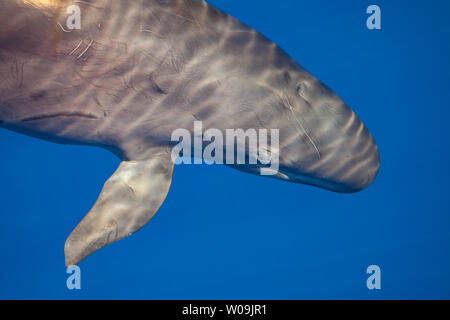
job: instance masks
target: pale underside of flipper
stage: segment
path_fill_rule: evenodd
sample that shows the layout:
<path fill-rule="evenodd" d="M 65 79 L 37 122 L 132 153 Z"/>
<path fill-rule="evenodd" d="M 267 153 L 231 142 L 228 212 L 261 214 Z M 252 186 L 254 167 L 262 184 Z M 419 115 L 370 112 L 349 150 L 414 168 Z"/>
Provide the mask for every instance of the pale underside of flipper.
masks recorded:
<path fill-rule="evenodd" d="M 75 265 L 92 253 L 111 243 L 128 236 L 140 229 L 149 222 L 164 201 L 170 188 L 173 170 L 173 163 L 168 149 L 160 149 L 155 152 L 150 159 L 143 161 L 123 161 L 117 170 L 106 182 L 96 203 L 86 216 L 72 232 L 65 243 L 65 266 Z"/>

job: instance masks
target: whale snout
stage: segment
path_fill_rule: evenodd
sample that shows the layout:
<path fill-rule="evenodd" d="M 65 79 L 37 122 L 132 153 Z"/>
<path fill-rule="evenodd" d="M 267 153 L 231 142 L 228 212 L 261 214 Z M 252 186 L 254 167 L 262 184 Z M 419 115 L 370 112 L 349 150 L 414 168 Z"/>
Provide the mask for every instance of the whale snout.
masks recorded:
<path fill-rule="evenodd" d="M 333 107 L 337 112 L 329 117 L 328 124 L 325 122 L 328 133 L 322 137 L 323 151 L 323 157 L 318 168 L 319 177 L 325 177 L 325 186 L 337 192 L 350 193 L 361 191 L 371 185 L 378 173 L 380 166 L 380 157 L 378 147 L 372 135 L 364 124 L 356 114 L 339 98 L 336 95 L 333 100 L 338 104 Z"/>
<path fill-rule="evenodd" d="M 353 193 L 361 191 L 371 185 L 378 173 L 380 166 L 380 158 L 378 148 L 369 132 L 364 128 L 359 136 L 357 135 L 343 139 L 335 145 L 327 148 L 319 149 L 321 152 L 320 157 L 313 161 L 309 161 L 300 159 L 298 162 L 280 166 L 280 171 L 286 179 L 293 182 L 312 185 L 336 192 L 343 193 Z"/>
<path fill-rule="evenodd" d="M 356 114 L 335 94 L 328 88 L 317 81 L 310 81 L 301 88 L 301 96 L 297 99 L 290 98 L 288 108 L 290 112 L 291 126 L 284 138 L 284 146 L 280 153 L 280 171 L 290 181 L 318 186 L 335 192 L 348 193 L 361 191 L 370 185 L 377 175 L 380 165 L 380 158 L 378 148 L 370 132 Z"/>
<path fill-rule="evenodd" d="M 338 192 L 349 193 L 358 192 L 370 186 L 377 176 L 380 166 L 380 160 L 379 151 L 377 146 L 369 132 L 364 128 L 365 133 L 361 136 L 356 136 L 348 140 L 348 142 L 353 148 L 352 152 L 335 155 L 337 159 L 339 156 L 341 160 L 337 162 L 336 166 L 338 169 L 333 171 L 330 181 L 330 187 Z M 335 152 L 339 153 L 339 149 Z"/>

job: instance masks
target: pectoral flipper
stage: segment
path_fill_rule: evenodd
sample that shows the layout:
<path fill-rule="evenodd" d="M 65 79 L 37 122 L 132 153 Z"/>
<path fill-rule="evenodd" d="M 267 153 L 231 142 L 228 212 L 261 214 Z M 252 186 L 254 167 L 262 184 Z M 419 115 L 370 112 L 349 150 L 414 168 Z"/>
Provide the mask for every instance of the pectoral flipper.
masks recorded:
<path fill-rule="evenodd" d="M 76 264 L 92 253 L 107 245 L 130 235 L 146 225 L 160 207 L 167 195 L 172 180 L 173 166 L 169 151 L 163 149 L 157 151 L 150 159 L 143 161 L 123 161 L 117 170 L 105 184 L 97 201 L 88 214 L 72 232 L 65 243 L 65 261 L 67 266 Z"/>

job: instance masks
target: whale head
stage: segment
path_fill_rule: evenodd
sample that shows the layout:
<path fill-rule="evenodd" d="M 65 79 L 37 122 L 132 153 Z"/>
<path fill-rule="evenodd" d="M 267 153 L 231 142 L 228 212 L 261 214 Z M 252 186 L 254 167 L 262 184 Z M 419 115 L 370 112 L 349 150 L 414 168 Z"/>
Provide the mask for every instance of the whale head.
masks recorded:
<path fill-rule="evenodd" d="M 287 126 L 279 132 L 285 134 L 280 137 L 279 159 L 280 163 L 280 173 L 278 177 L 289 181 L 311 185 L 342 193 L 350 193 L 363 190 L 373 182 L 379 170 L 380 161 L 378 148 L 370 132 L 356 114 L 331 90 L 315 78 L 302 74 L 301 79 L 297 81 L 285 91 L 283 99 L 280 103 L 285 109 L 289 119 Z"/>
<path fill-rule="evenodd" d="M 279 147 L 271 151 L 278 159 L 279 167 L 271 177 L 292 182 L 311 185 L 341 193 L 351 193 L 363 190 L 373 182 L 379 170 L 380 160 L 378 148 L 370 132 L 353 110 L 335 93 L 305 70 L 288 56 L 278 47 L 275 53 L 278 57 L 277 63 L 259 66 L 264 77 L 259 76 L 255 81 L 242 84 L 242 96 L 251 92 L 256 99 L 253 103 L 256 107 L 254 113 L 261 123 L 270 123 L 270 128 L 279 129 Z M 232 167 L 243 171 L 256 174 L 260 173 L 260 166 L 237 166 Z M 261 37 L 260 42 L 266 41 Z"/>

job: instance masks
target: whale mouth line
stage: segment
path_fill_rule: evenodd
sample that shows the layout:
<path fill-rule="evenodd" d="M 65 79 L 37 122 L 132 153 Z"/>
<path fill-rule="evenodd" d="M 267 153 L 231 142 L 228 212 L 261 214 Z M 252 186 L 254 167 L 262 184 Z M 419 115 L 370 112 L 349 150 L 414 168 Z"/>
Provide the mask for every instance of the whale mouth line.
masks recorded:
<path fill-rule="evenodd" d="M 89 120 L 97 120 L 99 119 L 96 115 L 78 112 L 59 112 L 61 113 L 43 114 L 24 118 L 19 121 L 23 123 L 28 122 L 39 121 L 44 120 L 62 118 L 81 118 Z"/>

